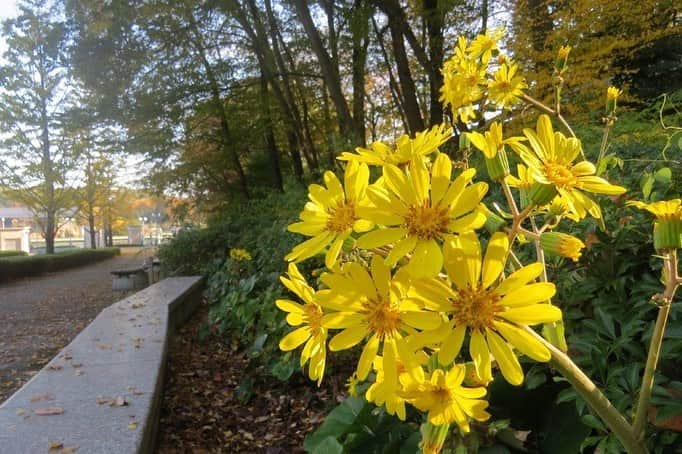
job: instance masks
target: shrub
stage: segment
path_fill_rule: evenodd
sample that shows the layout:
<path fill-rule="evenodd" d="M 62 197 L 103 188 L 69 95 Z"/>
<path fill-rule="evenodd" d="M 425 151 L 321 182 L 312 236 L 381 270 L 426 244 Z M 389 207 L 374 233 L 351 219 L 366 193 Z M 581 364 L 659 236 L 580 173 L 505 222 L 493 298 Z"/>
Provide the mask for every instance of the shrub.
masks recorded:
<path fill-rule="evenodd" d="M 29 255 L 26 252 L 22 251 L 8 250 L 10 251 L 0 251 L 0 258 L 10 257 L 21 256 L 25 256 Z"/>
<path fill-rule="evenodd" d="M 69 268 L 81 266 L 113 257 L 120 254 L 120 248 L 102 248 L 98 249 L 76 249 L 49 255 L 23 256 L 17 256 L 0 258 L 0 280 L 14 279 L 34 276 L 49 272 L 61 271 Z"/>

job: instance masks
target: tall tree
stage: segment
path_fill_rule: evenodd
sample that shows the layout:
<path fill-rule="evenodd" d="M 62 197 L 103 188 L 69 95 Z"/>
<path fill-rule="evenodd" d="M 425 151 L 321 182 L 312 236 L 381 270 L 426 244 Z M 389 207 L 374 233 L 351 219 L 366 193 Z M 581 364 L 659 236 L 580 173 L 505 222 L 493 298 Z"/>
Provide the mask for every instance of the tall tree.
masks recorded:
<path fill-rule="evenodd" d="M 14 197 L 26 205 L 34 212 L 45 239 L 47 254 L 54 253 L 54 239 L 59 227 L 59 216 L 72 202 L 67 186 L 70 171 L 73 165 L 69 150 L 64 147 L 63 137 L 66 125 L 62 121 L 62 115 L 68 102 L 69 90 L 67 86 L 64 47 L 66 36 L 66 28 L 52 2 L 45 0 L 26 0 L 19 4 L 20 16 L 3 22 L 2 34 L 8 44 L 0 70 L 0 127 L 5 136 L 1 143 L 7 152 L 0 154 L 0 175 Z"/>

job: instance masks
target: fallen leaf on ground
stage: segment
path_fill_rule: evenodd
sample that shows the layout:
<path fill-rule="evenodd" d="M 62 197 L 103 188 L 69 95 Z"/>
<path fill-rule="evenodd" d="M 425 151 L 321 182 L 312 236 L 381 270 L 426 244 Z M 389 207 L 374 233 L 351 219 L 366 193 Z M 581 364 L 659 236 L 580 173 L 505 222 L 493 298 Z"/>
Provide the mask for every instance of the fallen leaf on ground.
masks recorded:
<path fill-rule="evenodd" d="M 44 400 L 50 401 L 55 399 L 54 395 L 50 393 L 44 393 L 42 394 L 38 394 L 34 395 L 30 398 L 30 402 L 34 403 L 39 401 Z"/>
<path fill-rule="evenodd" d="M 59 407 L 45 407 L 47 408 L 43 408 L 34 410 L 35 414 L 40 416 L 59 415 L 63 413 L 64 412 L 63 408 Z"/>

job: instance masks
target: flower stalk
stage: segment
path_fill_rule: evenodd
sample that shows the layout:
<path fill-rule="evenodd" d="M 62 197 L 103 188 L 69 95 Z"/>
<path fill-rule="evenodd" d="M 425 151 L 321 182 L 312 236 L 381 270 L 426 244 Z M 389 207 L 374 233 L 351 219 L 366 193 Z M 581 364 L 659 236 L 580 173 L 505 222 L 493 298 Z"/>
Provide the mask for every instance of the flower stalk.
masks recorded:
<path fill-rule="evenodd" d="M 677 271 L 677 257 L 676 250 L 672 250 L 665 259 L 664 266 L 665 270 L 664 274 L 666 282 L 666 287 L 663 294 L 654 296 L 654 300 L 659 306 L 659 310 L 656 322 L 650 343 L 646 364 L 639 395 L 633 426 L 633 432 L 635 437 L 641 441 L 644 436 L 649 404 L 654 384 L 654 378 L 660 354 L 664 334 L 673 298 L 679 285 L 679 277 Z"/>
<path fill-rule="evenodd" d="M 594 411 L 619 439 L 629 454 L 645 454 L 649 452 L 643 442 L 635 437 L 632 427 L 594 383 L 567 355 L 527 326 L 524 330 L 541 342 L 551 353 L 551 363 L 585 400 L 593 411 Z"/>

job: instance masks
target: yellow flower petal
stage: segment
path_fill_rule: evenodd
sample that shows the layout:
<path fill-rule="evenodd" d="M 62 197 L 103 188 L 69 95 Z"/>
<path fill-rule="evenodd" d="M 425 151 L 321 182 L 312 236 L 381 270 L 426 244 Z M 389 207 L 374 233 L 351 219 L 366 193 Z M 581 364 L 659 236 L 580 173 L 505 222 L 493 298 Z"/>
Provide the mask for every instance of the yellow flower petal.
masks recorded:
<path fill-rule="evenodd" d="M 504 306 L 515 307 L 533 305 L 547 301 L 554 296 L 556 289 L 554 283 L 540 282 L 522 286 L 508 292 L 500 301 L 500 305 Z"/>
<path fill-rule="evenodd" d="M 550 304 L 536 304 L 534 305 L 512 308 L 498 314 L 499 317 L 524 325 L 535 325 L 541 323 L 545 323 L 554 322 L 560 320 L 562 316 L 561 310 L 557 307 Z"/>
<path fill-rule="evenodd" d="M 466 331 L 466 325 L 459 325 L 455 327 L 443 341 L 440 349 L 438 353 L 438 360 L 440 364 L 445 366 L 451 364 L 458 355 L 462 347 Z"/>
<path fill-rule="evenodd" d="M 302 327 L 293 331 L 280 340 L 279 348 L 284 351 L 289 351 L 295 349 L 304 343 L 310 336 L 310 332 L 308 327 Z"/>
<path fill-rule="evenodd" d="M 371 249 L 389 244 L 395 243 L 406 236 L 406 230 L 402 228 L 388 228 L 386 229 L 379 229 L 366 233 L 359 237 L 356 243 L 357 247 L 364 249 Z"/>
<path fill-rule="evenodd" d="M 350 348 L 356 345 L 364 338 L 367 333 L 366 327 L 364 326 L 356 326 L 348 328 L 334 336 L 329 343 L 329 347 L 330 351 L 338 351 Z"/>
<path fill-rule="evenodd" d="M 520 385 L 523 381 L 524 378 L 523 371 L 516 356 L 506 342 L 493 331 L 487 328 L 486 333 L 486 337 L 491 351 L 496 360 L 505 379 L 512 385 Z"/>
<path fill-rule="evenodd" d="M 421 330 L 432 330 L 438 328 L 442 321 L 440 315 L 434 312 L 408 311 L 401 314 L 401 321 L 414 328 Z"/>
<path fill-rule="evenodd" d="M 481 282 L 483 287 L 487 288 L 499 277 L 503 270 L 505 265 L 509 248 L 509 242 L 507 234 L 502 232 L 496 232 L 491 238 L 488 244 L 482 267 L 482 271 Z"/>
<path fill-rule="evenodd" d="M 445 252 L 444 263 L 449 278 L 460 288 L 465 288 L 468 286 L 475 289 L 479 283 L 481 264 L 481 248 L 476 234 L 472 232 L 468 232 L 462 234 L 445 244 Z"/>
<path fill-rule="evenodd" d="M 432 205 L 437 205 L 445 194 L 450 184 L 450 180 L 452 171 L 452 164 L 450 159 L 445 153 L 440 153 L 434 162 L 432 169 L 431 186 L 431 199 Z"/>
<path fill-rule="evenodd" d="M 418 278 L 429 278 L 437 276 L 441 270 L 443 265 L 443 256 L 440 247 L 435 240 L 420 240 L 417 243 L 407 268 L 411 276 Z"/>
<path fill-rule="evenodd" d="M 373 255 L 371 263 L 371 272 L 374 283 L 380 295 L 384 298 L 388 298 L 389 292 L 389 285 L 391 278 L 391 272 L 390 268 L 386 266 L 383 259 L 378 255 Z"/>
<path fill-rule="evenodd" d="M 334 268 L 342 246 L 346 238 L 350 235 L 350 230 L 342 234 L 338 235 L 330 247 L 325 257 L 325 266 L 330 269 Z"/>
<path fill-rule="evenodd" d="M 478 376 L 485 382 L 492 380 L 491 363 L 490 352 L 483 335 L 480 330 L 476 329 L 471 331 L 470 346 L 470 354 L 475 366 Z"/>
<path fill-rule="evenodd" d="M 299 262 L 315 255 L 322 251 L 335 235 L 334 233 L 324 232 L 294 247 L 290 253 L 284 258 L 288 261 L 295 261 Z"/>
<path fill-rule="evenodd" d="M 287 312 L 298 313 L 302 314 L 304 311 L 303 306 L 291 300 L 285 299 L 279 299 L 275 301 L 276 306 L 283 311 Z"/>
<path fill-rule="evenodd" d="M 495 321 L 494 324 L 497 331 L 509 342 L 522 353 L 538 362 L 546 362 L 551 359 L 551 355 L 548 349 L 541 343 L 532 336 L 521 329 L 508 323 L 500 321 Z"/>
<path fill-rule="evenodd" d="M 377 335 L 373 335 L 365 345 L 363 349 L 362 353 L 358 362 L 357 371 L 357 378 L 360 380 L 365 380 L 371 368 L 372 363 L 376 355 L 379 345 L 379 339 Z"/>
<path fill-rule="evenodd" d="M 397 242 L 391 250 L 385 260 L 385 263 L 390 266 L 394 266 L 401 258 L 413 251 L 418 241 L 417 237 L 413 236 L 410 236 Z"/>
<path fill-rule="evenodd" d="M 335 312 L 323 316 L 322 323 L 324 327 L 331 329 L 343 329 L 359 325 L 363 323 L 365 319 L 364 315 L 354 312 Z"/>
<path fill-rule="evenodd" d="M 544 268 L 542 264 L 538 262 L 526 266 L 514 272 L 505 279 L 496 287 L 495 292 L 501 295 L 503 295 L 509 292 L 525 285 L 529 282 L 539 277 L 542 273 Z"/>

